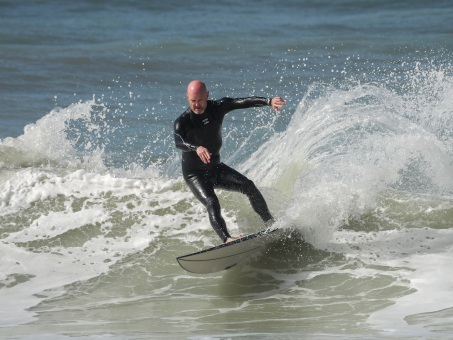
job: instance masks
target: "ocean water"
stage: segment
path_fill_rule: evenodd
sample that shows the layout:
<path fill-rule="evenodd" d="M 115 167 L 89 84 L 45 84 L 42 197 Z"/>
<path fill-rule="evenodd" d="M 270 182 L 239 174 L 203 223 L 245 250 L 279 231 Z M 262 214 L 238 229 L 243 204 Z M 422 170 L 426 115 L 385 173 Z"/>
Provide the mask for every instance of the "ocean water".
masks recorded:
<path fill-rule="evenodd" d="M 193 2 L 175 1 L 24 1 L 2 0 L 0 8 L 0 339 L 302 339 L 452 338 L 453 329 L 453 4 L 449 1 L 328 1 L 290 0 Z M 201 204 L 193 197 L 181 177 L 180 154 L 173 144 L 172 123 L 186 109 L 185 88 L 191 79 L 204 79 L 212 97 L 260 95 L 285 97 L 288 106 L 276 114 L 269 107 L 231 112 L 224 123 L 223 160 L 253 179 L 266 198 L 279 226 L 286 228 L 287 237 L 235 268 L 211 275 L 191 275 L 178 266 L 175 257 L 220 243 Z M 219 191 L 226 223 L 233 233 L 251 233 L 264 228 L 243 195 Z"/>

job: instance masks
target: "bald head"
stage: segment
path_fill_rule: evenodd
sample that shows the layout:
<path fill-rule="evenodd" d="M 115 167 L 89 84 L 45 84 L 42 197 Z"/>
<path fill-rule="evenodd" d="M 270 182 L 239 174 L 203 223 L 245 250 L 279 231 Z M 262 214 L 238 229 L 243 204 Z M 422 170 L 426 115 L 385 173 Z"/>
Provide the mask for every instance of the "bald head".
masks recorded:
<path fill-rule="evenodd" d="M 203 114 L 207 106 L 207 100 L 210 93 L 207 91 L 205 83 L 200 80 L 194 80 L 189 83 L 187 88 L 187 92 L 186 97 L 188 99 L 190 107 L 195 114 Z"/>
<path fill-rule="evenodd" d="M 187 94 L 191 93 L 192 94 L 197 93 L 195 94 L 202 93 L 206 93 L 207 91 L 206 86 L 204 82 L 200 80 L 194 80 L 190 82 L 187 89 Z"/>

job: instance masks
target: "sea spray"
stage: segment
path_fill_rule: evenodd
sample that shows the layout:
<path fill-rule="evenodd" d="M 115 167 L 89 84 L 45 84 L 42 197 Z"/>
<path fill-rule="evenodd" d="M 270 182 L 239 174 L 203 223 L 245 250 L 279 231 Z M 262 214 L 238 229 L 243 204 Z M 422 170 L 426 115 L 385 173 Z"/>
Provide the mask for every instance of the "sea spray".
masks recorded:
<path fill-rule="evenodd" d="M 82 128 L 76 128 L 75 124 L 87 123 L 91 126 L 84 130 L 94 132 L 97 130 L 92 113 L 93 108 L 97 106 L 93 101 L 90 101 L 71 105 L 66 108 L 56 108 L 33 124 L 25 126 L 23 135 L 16 138 L 8 137 L 1 141 L 0 147 L 5 158 L 1 160 L 4 167 L 39 166 L 47 163 L 51 163 L 55 166 L 75 168 L 83 163 L 87 164 L 91 163 L 91 167 L 97 168 L 101 171 L 103 167 L 97 159 L 95 166 L 90 159 L 96 159 L 102 151 L 102 147 L 94 145 L 92 140 L 99 140 L 99 134 L 95 133 L 91 140 L 85 139 L 82 143 Z"/>
<path fill-rule="evenodd" d="M 417 194 L 453 193 L 453 183 L 450 175 L 453 171 L 452 164 L 451 131 L 444 128 L 453 123 L 451 112 L 451 95 L 452 87 L 451 75 L 441 69 L 420 71 L 417 67 L 408 77 L 411 84 L 401 88 L 399 92 L 389 87 L 378 84 L 345 84 L 340 87 L 315 83 L 304 96 L 293 115 L 286 131 L 276 134 L 256 151 L 241 168 L 253 178 L 257 178 L 262 186 L 269 186 L 282 191 L 289 197 L 287 207 L 282 215 L 287 223 L 300 228 L 308 242 L 319 247 L 326 246 L 335 231 L 348 224 L 351 219 L 358 219 L 377 207 L 377 200 L 389 190 L 396 190 Z"/>

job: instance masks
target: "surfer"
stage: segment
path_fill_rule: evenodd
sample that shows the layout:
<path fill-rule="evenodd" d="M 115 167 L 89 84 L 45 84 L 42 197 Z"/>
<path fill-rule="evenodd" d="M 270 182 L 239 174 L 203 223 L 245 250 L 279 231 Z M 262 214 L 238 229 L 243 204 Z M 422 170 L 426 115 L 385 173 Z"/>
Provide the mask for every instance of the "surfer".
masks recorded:
<path fill-rule="evenodd" d="M 239 192 L 247 195 L 254 210 L 269 227 L 273 219 L 263 196 L 252 181 L 232 168 L 221 162 L 220 157 L 220 151 L 222 144 L 222 135 L 221 130 L 224 117 L 227 113 L 233 110 L 254 107 L 270 106 L 277 111 L 287 103 L 280 97 L 269 98 L 261 97 L 233 98 L 223 98 L 219 100 L 208 100 L 209 95 L 205 83 L 199 80 L 194 80 L 188 84 L 186 97 L 189 103 L 189 108 L 174 121 L 174 135 L 176 147 L 182 150 L 182 172 L 185 181 L 195 196 L 207 209 L 211 225 L 223 242 L 229 242 L 234 239 L 228 232 L 225 221 L 222 217 L 220 203 L 214 191 L 215 188 Z"/>

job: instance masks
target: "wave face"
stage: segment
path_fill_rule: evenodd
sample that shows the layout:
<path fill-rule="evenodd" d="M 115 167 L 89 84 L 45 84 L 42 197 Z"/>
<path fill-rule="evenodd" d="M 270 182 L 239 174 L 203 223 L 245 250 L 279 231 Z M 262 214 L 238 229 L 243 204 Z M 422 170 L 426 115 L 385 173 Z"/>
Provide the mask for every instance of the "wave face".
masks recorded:
<path fill-rule="evenodd" d="M 451 1 L 422 2 L 368 1 L 267 1 L 252 5 L 234 0 L 200 6 L 181 1 L 155 3 L 139 1 L 41 1 L 30 4 L 6 0 L 0 2 L 0 118 L 0 337 L 19 339 L 59 339 L 69 337 L 129 339 L 191 336 L 195 338 L 300 338 L 447 337 L 452 334 L 453 286 L 451 271 L 453 235 L 453 83 L 451 23 Z M 211 98 L 282 95 L 289 104 L 278 114 L 267 107 L 237 111 L 225 116 L 222 160 L 248 176 L 261 189 L 277 221 L 289 236 L 235 268 L 209 276 L 191 275 L 180 268 L 175 258 L 219 243 L 203 206 L 192 195 L 181 177 L 180 152 L 173 146 L 172 123 L 186 109 L 185 86 L 190 80 L 201 78 L 207 82 Z M 264 227 L 243 195 L 218 190 L 225 219 L 232 234 L 256 232 Z"/>

